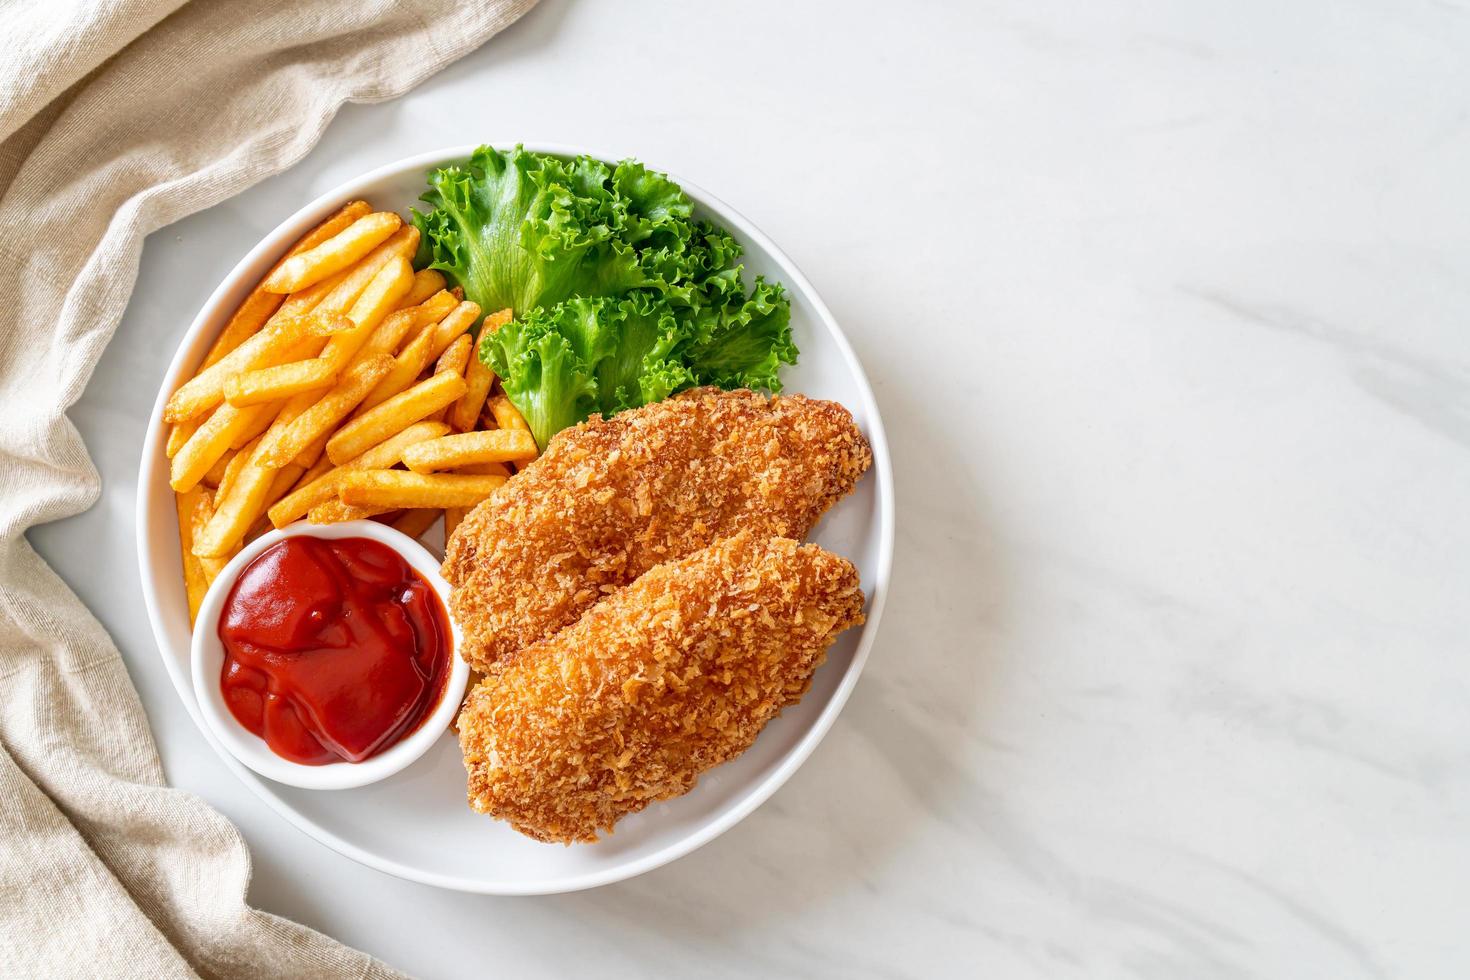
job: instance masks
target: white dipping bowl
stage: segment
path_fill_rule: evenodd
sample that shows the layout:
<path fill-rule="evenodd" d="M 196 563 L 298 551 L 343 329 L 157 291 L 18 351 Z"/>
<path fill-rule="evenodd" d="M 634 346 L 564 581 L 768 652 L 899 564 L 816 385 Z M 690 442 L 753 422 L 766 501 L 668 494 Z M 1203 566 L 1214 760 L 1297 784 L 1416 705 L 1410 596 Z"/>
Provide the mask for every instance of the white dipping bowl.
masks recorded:
<path fill-rule="evenodd" d="M 248 769 L 277 782 L 306 789 L 336 790 L 362 787 L 398 773 L 422 757 L 447 731 L 465 695 L 470 669 L 460 656 L 461 630 L 448 614 L 449 586 L 440 574 L 438 560 L 418 542 L 389 526 L 368 519 L 328 525 L 300 523 L 266 533 L 244 547 L 223 569 L 203 598 L 193 633 L 191 651 L 193 687 L 202 718 L 219 744 Z M 243 569 L 263 552 L 282 541 L 299 535 L 323 539 L 365 538 L 386 545 L 400 555 L 435 591 L 450 624 L 452 639 L 450 672 L 437 706 L 410 735 L 360 763 L 341 762 L 324 765 L 303 765 L 278 756 L 263 739 L 243 727 L 225 704 L 220 682 L 225 653 L 217 628 L 228 596 Z"/>

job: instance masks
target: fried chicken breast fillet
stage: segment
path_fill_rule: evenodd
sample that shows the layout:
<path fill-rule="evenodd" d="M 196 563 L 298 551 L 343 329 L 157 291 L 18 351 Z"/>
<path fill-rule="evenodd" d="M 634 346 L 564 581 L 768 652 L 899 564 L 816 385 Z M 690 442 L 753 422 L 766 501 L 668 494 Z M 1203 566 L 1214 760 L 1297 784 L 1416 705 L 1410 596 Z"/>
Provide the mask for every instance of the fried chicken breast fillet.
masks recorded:
<path fill-rule="evenodd" d="M 704 388 L 605 419 L 596 418 L 557 434 L 542 456 L 464 518 L 447 543 L 443 574 L 452 586 L 450 609 L 463 631 L 462 655 L 474 667 L 487 673 L 511 655 L 574 622 L 592 604 L 659 563 L 686 555 L 738 530 L 801 539 L 833 503 L 850 492 L 872 461 L 871 449 L 845 408 L 831 401 Z"/>
<path fill-rule="evenodd" d="M 662 564 L 591 608 L 575 624 L 529 649 L 475 687 L 459 717 L 459 735 L 467 771 L 469 804 L 477 811 L 509 821 L 518 831 L 544 842 L 591 842 L 622 817 L 692 789 L 701 773 L 747 750 L 767 722 L 800 699 L 839 633 L 863 621 L 859 574 L 850 562 L 815 545 L 743 532 L 680 559 Z"/>

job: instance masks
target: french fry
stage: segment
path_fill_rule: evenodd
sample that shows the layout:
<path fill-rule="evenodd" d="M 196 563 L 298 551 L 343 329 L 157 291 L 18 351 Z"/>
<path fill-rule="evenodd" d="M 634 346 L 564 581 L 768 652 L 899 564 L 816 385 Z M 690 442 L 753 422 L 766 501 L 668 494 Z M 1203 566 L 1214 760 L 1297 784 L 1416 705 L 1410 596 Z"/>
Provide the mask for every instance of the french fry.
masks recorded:
<path fill-rule="evenodd" d="M 376 212 L 360 218 L 334 236 L 309 249 L 288 258 L 264 280 L 260 287 L 267 291 L 280 294 L 289 293 L 307 287 L 351 266 L 368 254 L 402 226 L 401 216 L 391 212 Z"/>
<path fill-rule="evenodd" d="M 477 351 L 473 351 L 465 371 L 467 390 L 465 395 L 451 408 L 448 420 L 454 429 L 461 432 L 468 432 L 474 429 L 495 380 L 495 375 L 492 369 L 481 361 Z"/>
<path fill-rule="evenodd" d="M 284 297 L 277 293 L 268 291 L 258 284 L 241 304 L 217 338 L 200 366 L 200 371 L 215 363 L 261 329 L 282 305 Z M 268 272 L 267 276 L 274 274 L 290 258 L 314 248 L 337 234 L 372 210 L 365 201 L 357 200 L 349 203 L 319 224 L 294 244 Z M 290 314 L 295 316 L 310 310 L 304 310 Z"/>
<path fill-rule="evenodd" d="M 191 515 L 191 534 L 195 541 L 202 534 L 214 512 L 213 497 L 210 493 L 199 488 Z M 239 549 L 238 544 L 224 555 L 217 557 L 196 557 L 200 564 L 206 583 L 211 585 L 227 563 Z"/>
<path fill-rule="evenodd" d="M 197 486 L 183 493 L 176 494 L 176 507 L 181 546 L 181 554 L 191 627 L 195 620 L 209 583 L 206 579 L 198 557 L 193 554 L 193 512 L 200 495 L 207 492 Z"/>
<path fill-rule="evenodd" d="M 517 429 L 529 432 L 529 427 L 519 411 L 502 392 L 497 394 L 488 399 L 487 403 L 498 427 L 502 429 Z"/>
<path fill-rule="evenodd" d="M 444 319 L 458 307 L 459 301 L 449 292 L 441 289 L 432 295 L 422 303 L 413 308 L 418 311 L 415 326 L 415 330 L 432 325 L 436 325 Z"/>
<path fill-rule="evenodd" d="M 249 459 L 249 453 L 238 450 L 233 450 L 228 454 L 228 461 L 221 478 L 214 490 L 212 500 L 221 500 L 229 493 L 230 485 L 237 477 L 241 469 Z"/>
<path fill-rule="evenodd" d="M 337 499 L 337 481 L 343 471 L 350 469 L 390 468 L 400 463 L 404 450 L 418 442 L 439 437 L 448 432 L 448 427 L 441 423 L 421 422 L 410 426 L 386 440 L 343 464 L 340 468 L 332 467 L 328 458 L 324 457 L 320 465 L 326 467 L 309 481 L 303 476 L 301 484 L 269 509 L 268 515 L 273 525 L 278 528 L 290 524 L 321 504 Z"/>
<path fill-rule="evenodd" d="M 304 392 L 329 387 L 335 382 L 336 374 L 331 365 L 318 357 L 248 371 L 229 379 L 225 387 L 225 400 L 231 405 L 242 406 L 280 400 Z"/>
<path fill-rule="evenodd" d="M 513 312 L 511 308 L 504 308 L 486 315 L 481 325 L 480 337 L 486 332 L 495 332 L 508 323 L 513 319 Z"/>
<path fill-rule="evenodd" d="M 440 291 L 419 306 L 394 313 L 375 333 L 374 340 L 381 334 L 385 340 L 397 335 L 397 329 L 389 330 L 386 325 L 395 318 L 411 312 L 415 315 L 409 333 L 413 338 L 396 358 L 392 369 L 356 410 L 356 414 L 360 415 L 390 397 L 408 388 L 427 364 L 433 339 L 434 326 L 454 309 L 455 302 L 449 293 Z"/>
<path fill-rule="evenodd" d="M 304 487 L 336 468 L 324 454 L 310 467 L 305 470 L 293 491 Z"/>
<path fill-rule="evenodd" d="M 445 539 L 447 541 L 464 517 L 467 512 L 467 508 L 457 507 L 450 507 L 444 509 L 444 517 Z"/>
<path fill-rule="evenodd" d="M 498 463 L 533 460 L 537 454 L 535 443 L 529 432 L 515 429 L 499 429 L 454 434 L 413 445 L 404 452 L 403 463 L 415 473 L 427 473 L 481 463 Z"/>
<path fill-rule="evenodd" d="M 432 296 L 422 304 L 392 312 L 375 328 L 364 344 L 353 356 L 353 362 L 381 353 L 392 354 L 397 351 L 405 337 L 439 321 L 454 308 L 455 303 L 448 293 L 441 290 Z"/>
<path fill-rule="evenodd" d="M 261 438 L 240 451 L 246 461 L 236 476 L 228 482 L 228 489 L 216 499 L 215 512 L 200 534 L 195 536 L 194 553 L 202 558 L 223 556 L 242 541 L 245 534 L 261 512 L 275 476 L 275 468 L 264 465 L 260 457 L 261 442 Z"/>
<path fill-rule="evenodd" d="M 232 451 L 225 457 L 226 463 L 220 478 L 215 487 L 215 497 L 221 498 L 228 493 L 229 486 L 238 475 L 239 471 L 248 458 L 247 454 L 237 451 Z"/>
<path fill-rule="evenodd" d="M 285 430 L 293 421 L 319 401 L 324 395 L 322 391 L 302 392 L 292 397 L 282 404 L 272 419 L 265 433 L 265 443 L 268 447 L 275 446 L 280 440 Z M 339 372 L 338 381 L 334 386 L 342 382 L 342 376 Z"/>
<path fill-rule="evenodd" d="M 305 471 L 304 467 L 291 463 L 276 470 L 261 510 L 267 510 L 285 496 L 299 480 Z"/>
<path fill-rule="evenodd" d="M 208 487 L 217 488 L 221 485 L 228 471 L 228 467 L 236 454 L 236 450 L 229 450 L 217 460 L 207 473 L 201 478 L 201 482 Z"/>
<path fill-rule="evenodd" d="M 339 499 L 350 506 L 418 509 L 422 508 L 471 507 L 487 497 L 507 481 L 502 477 L 455 474 L 424 475 L 397 470 L 353 470 L 343 473 L 339 486 Z"/>
<path fill-rule="evenodd" d="M 426 327 L 406 345 L 396 358 L 393 366 L 385 377 L 363 402 L 358 411 L 362 414 L 410 387 L 432 360 L 431 353 L 435 338 L 433 327 Z"/>
<path fill-rule="evenodd" d="M 357 507 L 346 505 L 336 498 L 311 508 L 306 517 L 311 524 L 331 524 L 354 520 L 360 520 L 391 512 L 401 508 L 391 507 Z"/>
<path fill-rule="evenodd" d="M 391 526 L 410 537 L 416 539 L 421 537 L 439 519 L 442 512 L 438 509 L 428 508 L 408 509 L 400 516 L 391 522 Z"/>
<path fill-rule="evenodd" d="M 336 275 L 336 283 L 319 301 L 319 309 L 326 311 L 345 313 L 351 309 L 372 281 L 390 261 L 396 258 L 407 259 L 413 255 L 418 243 L 418 230 L 410 226 L 401 228 L 354 266 Z M 305 295 L 331 281 L 327 280 L 297 295 Z"/>
<path fill-rule="evenodd" d="M 339 370 L 350 366 L 354 356 L 365 344 L 378 326 L 411 286 L 413 273 L 408 261 L 400 256 L 393 256 L 370 282 L 346 315 L 355 326 L 329 339 L 320 356 Z"/>
<path fill-rule="evenodd" d="M 468 334 L 460 334 L 441 355 L 435 365 L 434 373 L 450 373 L 463 376 L 470 360 L 473 343 L 473 338 Z"/>
<path fill-rule="evenodd" d="M 512 471 L 506 464 L 497 462 L 480 463 L 463 465 L 455 468 L 455 472 L 479 475 L 495 475 L 508 477 L 512 475 Z"/>
<path fill-rule="evenodd" d="M 276 409 L 272 404 L 239 408 L 225 404 L 215 410 L 171 461 L 170 484 L 176 492 L 185 492 L 197 485 L 203 477 L 230 448 L 235 437 L 260 421 L 261 417 L 268 417 Z"/>
<path fill-rule="evenodd" d="M 462 334 L 454 340 L 439 358 L 434 369 L 434 375 L 451 374 L 464 377 L 471 355 L 473 340 L 472 335 Z M 427 418 L 434 420 L 443 420 L 457 401 L 432 413 Z"/>
<path fill-rule="evenodd" d="M 177 423 L 171 426 L 165 450 L 166 456 L 171 459 L 187 442 L 202 422 L 202 418 L 197 418 L 186 422 Z"/>
<path fill-rule="evenodd" d="M 430 360 L 437 359 L 461 335 L 468 331 L 480 314 L 480 307 L 472 302 L 464 301 L 440 321 L 434 332 L 434 339 L 431 348 Z"/>
<path fill-rule="evenodd" d="M 415 273 L 414 283 L 406 297 L 400 302 L 399 309 L 404 309 L 419 305 L 435 294 L 446 289 L 447 282 L 441 272 L 430 269 L 423 269 Z"/>
<path fill-rule="evenodd" d="M 347 416 L 351 411 L 391 367 L 392 359 L 386 355 L 379 355 L 350 368 L 341 375 L 336 385 L 284 426 L 274 427 L 264 435 L 259 457 L 264 466 L 279 467 L 291 462 L 299 453 Z"/>
<path fill-rule="evenodd" d="M 353 322 L 341 316 L 312 314 L 306 316 L 275 320 L 216 363 L 198 374 L 175 391 L 164 409 L 165 420 L 172 422 L 184 421 L 203 414 L 221 403 L 224 398 L 224 386 L 229 379 L 239 373 L 281 362 L 285 352 L 299 341 L 309 337 L 325 337 L 353 328 Z"/>
<path fill-rule="evenodd" d="M 311 443 L 295 457 L 292 462 L 305 468 L 312 468 L 325 459 L 324 452 L 326 444 L 333 432 L 329 431 L 324 433 Z M 327 459 L 327 466 L 331 465 Z"/>
<path fill-rule="evenodd" d="M 434 375 L 414 387 L 396 395 L 341 427 L 327 443 L 326 451 L 329 458 L 339 465 L 452 403 L 463 395 L 466 386 L 462 377 L 448 372 Z"/>
<path fill-rule="evenodd" d="M 231 440 L 230 447 L 233 451 L 239 449 L 266 431 L 273 423 L 275 417 L 285 403 L 275 402 L 258 406 L 264 409 L 251 424 L 244 426 Z M 226 405 L 225 407 L 235 407 Z"/>

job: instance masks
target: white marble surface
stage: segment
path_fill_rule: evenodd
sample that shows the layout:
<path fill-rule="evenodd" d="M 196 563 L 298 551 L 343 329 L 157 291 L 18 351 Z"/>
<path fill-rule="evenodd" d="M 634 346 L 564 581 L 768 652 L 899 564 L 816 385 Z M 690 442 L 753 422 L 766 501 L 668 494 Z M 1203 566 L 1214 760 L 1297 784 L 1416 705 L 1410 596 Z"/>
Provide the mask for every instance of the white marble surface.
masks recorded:
<path fill-rule="evenodd" d="M 296 169 L 149 239 L 136 298 L 75 417 L 103 473 L 106 493 L 92 512 L 32 536 L 111 629 L 143 694 L 171 780 L 206 797 L 240 825 L 257 858 L 252 898 L 423 976 L 584 976 L 1405 977 L 1462 977 L 1470 958 L 1470 452 L 1470 11 L 1457 2 L 929 3 L 547 4 L 501 38 L 399 103 L 346 109 L 318 149 Z M 197 735 L 156 657 L 136 580 L 132 518 L 138 448 L 157 379 L 193 312 L 242 251 L 302 201 L 351 175 L 412 152 L 481 138 L 573 141 L 634 154 L 700 182 L 749 215 L 805 267 L 868 364 L 894 445 L 900 510 L 895 586 L 869 671 L 827 742 L 769 805 L 706 849 L 643 878 L 593 892 L 545 899 L 480 899 L 407 884 L 354 865 L 287 826 L 232 777 Z"/>

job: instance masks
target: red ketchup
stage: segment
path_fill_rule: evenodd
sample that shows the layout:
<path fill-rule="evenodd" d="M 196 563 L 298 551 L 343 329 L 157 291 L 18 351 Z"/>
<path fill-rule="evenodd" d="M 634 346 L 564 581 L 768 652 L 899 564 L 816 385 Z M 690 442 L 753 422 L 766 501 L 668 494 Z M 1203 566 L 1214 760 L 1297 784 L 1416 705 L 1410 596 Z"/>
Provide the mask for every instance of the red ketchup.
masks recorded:
<path fill-rule="evenodd" d="M 263 552 L 246 566 L 229 594 L 218 630 L 226 654 L 220 684 L 229 711 L 244 727 L 264 739 L 277 756 L 314 766 L 340 761 L 361 762 L 393 745 L 416 729 L 439 701 L 449 673 L 452 642 L 447 616 L 434 589 L 391 547 L 365 538 L 321 539 L 303 535 L 289 537 Z"/>

